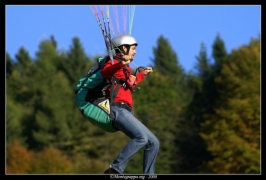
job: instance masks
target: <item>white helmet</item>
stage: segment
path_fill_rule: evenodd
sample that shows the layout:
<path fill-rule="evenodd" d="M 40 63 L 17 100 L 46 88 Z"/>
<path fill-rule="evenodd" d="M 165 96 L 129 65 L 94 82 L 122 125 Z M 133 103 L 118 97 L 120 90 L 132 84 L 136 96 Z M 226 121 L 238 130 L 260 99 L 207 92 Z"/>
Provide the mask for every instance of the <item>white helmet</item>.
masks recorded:
<path fill-rule="evenodd" d="M 135 38 L 130 35 L 124 34 L 125 35 L 120 35 L 115 37 L 115 38 L 112 39 L 112 41 L 114 44 L 114 45 L 118 47 L 122 45 L 135 45 L 137 46 L 138 44 Z"/>

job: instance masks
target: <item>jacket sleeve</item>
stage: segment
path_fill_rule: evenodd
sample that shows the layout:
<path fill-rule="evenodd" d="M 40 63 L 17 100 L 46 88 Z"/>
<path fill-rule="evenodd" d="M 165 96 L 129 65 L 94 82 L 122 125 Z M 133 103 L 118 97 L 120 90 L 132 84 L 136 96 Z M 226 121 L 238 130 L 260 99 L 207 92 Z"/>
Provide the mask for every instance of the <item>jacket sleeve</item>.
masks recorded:
<path fill-rule="evenodd" d="M 117 60 L 113 59 L 115 60 L 113 60 L 114 64 L 112 64 L 112 60 L 109 60 L 103 68 L 101 72 L 103 77 L 106 78 L 110 78 L 119 70 L 123 68 L 122 64 Z"/>
<path fill-rule="evenodd" d="M 135 83 L 136 85 L 140 83 L 145 77 L 145 74 L 142 72 L 141 72 L 136 75 L 136 79 Z"/>

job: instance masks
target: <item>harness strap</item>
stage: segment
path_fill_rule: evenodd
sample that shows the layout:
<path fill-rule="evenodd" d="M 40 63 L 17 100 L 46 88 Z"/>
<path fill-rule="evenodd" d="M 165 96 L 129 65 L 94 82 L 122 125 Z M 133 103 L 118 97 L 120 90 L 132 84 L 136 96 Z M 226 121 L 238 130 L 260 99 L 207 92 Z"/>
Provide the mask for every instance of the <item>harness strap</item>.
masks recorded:
<path fill-rule="evenodd" d="M 110 96 L 110 113 L 109 115 L 111 119 L 111 123 L 114 129 L 119 130 L 119 129 L 115 127 L 114 122 L 114 116 L 111 109 L 111 104 L 112 106 L 113 101 L 117 94 L 121 86 L 121 84 L 118 84 L 114 90 L 114 86 L 117 82 L 116 83 L 117 79 L 115 76 L 112 76 L 111 81 Z"/>
<path fill-rule="evenodd" d="M 120 80 L 118 79 L 114 76 L 112 76 L 111 81 L 112 81 L 110 91 L 110 104 L 112 104 L 115 98 L 118 93 L 118 92 L 121 87 L 122 83 L 124 84 L 125 83 L 121 82 L 121 78 Z M 114 90 L 114 85 L 117 84 L 116 88 Z"/>

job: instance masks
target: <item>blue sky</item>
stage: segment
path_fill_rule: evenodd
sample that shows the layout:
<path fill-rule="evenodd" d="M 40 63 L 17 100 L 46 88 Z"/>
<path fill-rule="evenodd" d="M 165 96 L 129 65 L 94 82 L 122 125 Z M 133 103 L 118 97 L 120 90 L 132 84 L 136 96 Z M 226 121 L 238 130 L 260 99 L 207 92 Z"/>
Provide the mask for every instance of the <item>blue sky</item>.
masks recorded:
<path fill-rule="evenodd" d="M 224 42 L 228 54 L 234 49 L 238 49 L 241 45 L 246 45 L 250 42 L 251 38 L 258 38 L 261 33 L 261 5 L 151 5 L 136 5 L 134 13 L 132 27 L 132 34 L 138 42 L 137 52 L 132 67 L 139 66 L 146 66 L 152 64 L 151 58 L 154 58 L 153 51 L 153 47 L 157 47 L 157 39 L 161 35 L 167 38 L 174 51 L 176 52 L 180 64 L 186 71 L 193 70 L 196 64 L 196 57 L 199 54 L 201 42 L 205 44 L 207 49 L 207 55 L 211 59 L 212 46 L 218 33 Z M 89 5 L 10 5 L 6 5 L 6 50 L 15 61 L 15 55 L 21 46 L 27 50 L 32 58 L 35 58 L 35 53 L 38 51 L 41 40 L 48 39 L 53 35 L 58 44 L 58 50 L 69 50 L 74 36 L 79 38 L 86 54 L 91 57 L 98 55 L 106 55 L 106 48 L 102 34 L 91 9 Z M 117 30 L 115 18 L 112 18 L 113 28 Z M 122 16 L 121 6 L 118 6 L 118 16 Z M 119 20 L 121 33 L 123 29 L 123 20 Z M 110 15 L 114 17 L 113 7 L 110 7 Z"/>

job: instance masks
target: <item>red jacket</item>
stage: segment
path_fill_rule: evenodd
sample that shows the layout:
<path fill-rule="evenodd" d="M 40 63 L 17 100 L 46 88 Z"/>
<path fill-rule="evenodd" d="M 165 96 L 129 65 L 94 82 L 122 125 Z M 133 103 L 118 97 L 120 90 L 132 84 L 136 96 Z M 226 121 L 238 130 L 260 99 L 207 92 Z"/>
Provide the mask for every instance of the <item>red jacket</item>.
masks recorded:
<path fill-rule="evenodd" d="M 112 60 L 109 60 L 103 68 L 101 72 L 103 77 L 106 78 L 111 78 L 114 74 L 117 79 L 125 79 L 131 75 L 132 73 L 132 69 L 127 65 L 125 65 L 125 67 L 128 71 L 128 73 L 125 72 L 121 63 L 117 59 L 113 59 L 113 66 L 112 64 Z M 132 94 L 131 90 L 127 87 L 121 86 L 119 91 L 118 91 L 117 95 L 114 100 L 114 102 L 123 102 L 127 104 L 131 107 L 133 107 Z M 136 84 L 140 83 L 144 78 L 145 76 L 146 75 L 142 72 L 141 72 L 136 75 Z M 110 92 L 110 87 L 107 91 L 107 98 L 109 98 Z"/>

